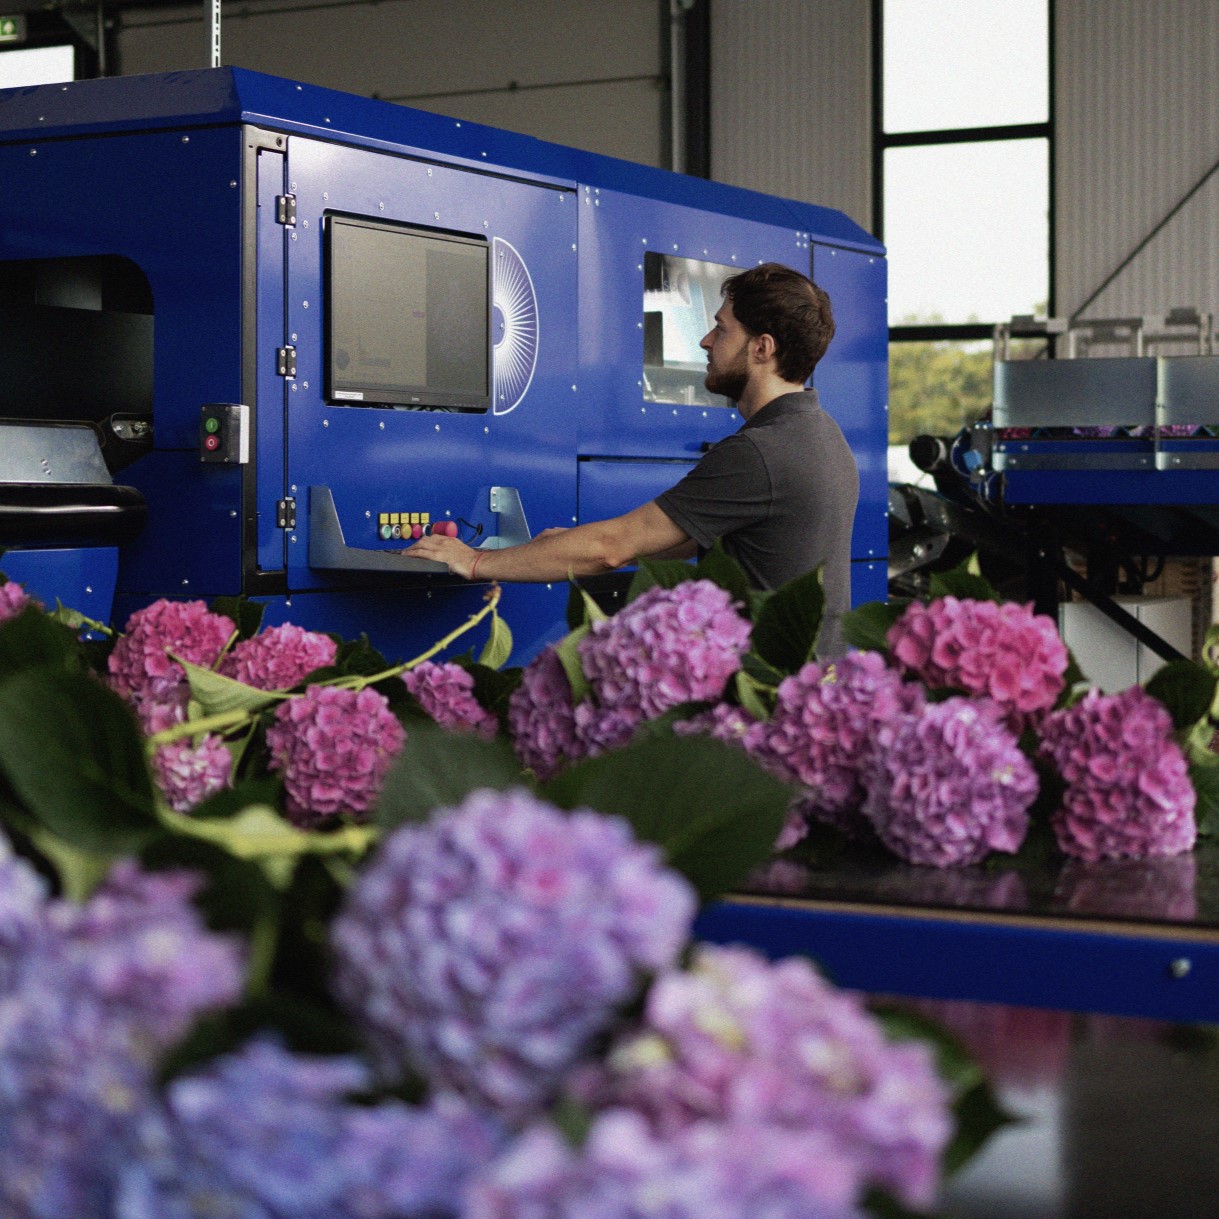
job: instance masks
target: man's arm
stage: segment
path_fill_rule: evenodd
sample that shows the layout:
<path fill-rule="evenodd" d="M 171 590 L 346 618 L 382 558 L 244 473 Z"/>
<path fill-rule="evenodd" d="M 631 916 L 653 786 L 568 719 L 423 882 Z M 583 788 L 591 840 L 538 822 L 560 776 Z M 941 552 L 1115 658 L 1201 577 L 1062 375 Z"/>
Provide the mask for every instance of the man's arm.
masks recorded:
<path fill-rule="evenodd" d="M 445 563 L 454 574 L 469 578 L 530 582 L 544 582 L 603 573 L 632 562 L 636 558 L 676 551 L 693 553 L 691 538 L 652 501 L 622 516 L 565 529 L 548 531 L 521 545 L 495 550 L 477 550 L 452 537 L 432 535 L 419 539 L 403 553 Z"/>

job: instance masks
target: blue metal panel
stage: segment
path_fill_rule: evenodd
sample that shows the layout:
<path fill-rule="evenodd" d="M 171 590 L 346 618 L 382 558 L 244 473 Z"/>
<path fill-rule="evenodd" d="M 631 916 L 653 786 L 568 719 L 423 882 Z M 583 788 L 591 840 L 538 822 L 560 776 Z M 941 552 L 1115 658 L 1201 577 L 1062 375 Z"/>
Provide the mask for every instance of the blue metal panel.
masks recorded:
<path fill-rule="evenodd" d="M 888 596 L 888 562 L 853 561 L 851 568 L 851 598 L 853 606 L 876 601 L 886 601 Z"/>
<path fill-rule="evenodd" d="M 1213 1022 L 1219 1018 L 1219 942 L 1143 933 L 1135 927 L 1102 934 L 1063 922 L 1057 925 L 927 916 L 906 917 L 844 909 L 725 901 L 711 906 L 697 919 L 695 935 L 711 942 L 748 944 L 772 957 L 807 954 L 821 963 L 830 977 L 843 986 L 876 994 L 908 995 L 1148 1017 L 1189 1022 Z"/>
<path fill-rule="evenodd" d="M 888 555 L 887 503 L 888 499 L 887 440 L 888 376 L 887 263 L 876 255 L 816 246 L 813 259 L 813 278 L 831 297 L 836 323 L 836 335 L 813 377 L 823 405 L 839 423 L 858 463 L 860 478 L 860 498 L 853 537 L 852 554 L 855 559 L 877 559 Z"/>
<path fill-rule="evenodd" d="M 675 484 L 695 464 L 689 461 L 585 460 L 579 464 L 579 516 L 582 522 L 600 520 L 619 515 L 648 502 Z"/>
<path fill-rule="evenodd" d="M 582 189 L 580 212 L 580 429 L 578 441 L 580 455 L 697 458 L 705 442 L 713 442 L 738 429 L 742 418 L 730 408 L 647 403 L 643 399 L 643 338 L 644 254 L 650 250 L 744 268 L 765 261 L 778 261 L 808 273 L 809 263 L 808 241 L 799 231 L 659 201 L 595 189 Z"/>
<path fill-rule="evenodd" d="M 0 181 L 5 182 L 0 240 L 0 260 L 118 254 L 133 260 L 147 276 L 154 301 L 154 429 L 158 454 L 177 449 L 195 465 L 199 406 L 208 401 L 240 401 L 241 226 L 240 191 L 241 136 L 238 130 L 199 130 L 188 134 L 164 132 L 81 140 L 44 140 L 33 149 L 24 145 L 0 146 Z M 150 531 L 123 551 L 119 586 L 168 592 L 162 572 L 165 556 L 171 550 L 175 579 L 205 592 L 236 592 L 240 586 L 240 549 L 201 532 L 213 528 L 218 513 L 238 510 L 235 485 L 217 472 L 206 484 L 193 469 L 187 481 L 147 456 L 124 471 L 123 478 L 148 498 Z"/>
<path fill-rule="evenodd" d="M 1082 504 L 1099 505 L 1214 504 L 1219 501 L 1219 472 L 1205 469 L 1160 471 L 1154 469 L 1113 471 L 1080 469 L 1058 470 L 1008 470 L 1003 474 L 1003 499 L 1008 504 Z"/>
<path fill-rule="evenodd" d="M 78 133 L 247 121 L 274 128 L 386 149 L 443 152 L 446 161 L 511 169 L 515 172 L 594 186 L 805 230 L 831 243 L 879 252 L 879 243 L 842 213 L 576 150 L 520 135 L 231 67 L 146 77 L 132 77 L 0 91 L 0 133 L 13 140 L 42 138 L 51 127 Z"/>
<path fill-rule="evenodd" d="M 310 485 L 329 485 L 349 545 L 377 547 L 376 518 L 381 511 L 415 511 L 477 523 L 488 520 L 487 495 L 492 484 L 517 488 L 531 529 L 571 525 L 575 520 L 576 287 L 575 272 L 576 208 L 573 193 L 296 137 L 289 141 L 288 172 L 297 200 L 298 240 L 289 243 L 288 330 L 297 351 L 297 374 L 288 394 L 288 483 L 300 493 Z M 326 405 L 324 398 L 324 345 L 322 295 L 323 216 L 329 209 L 507 241 L 529 271 L 538 301 L 537 364 L 525 395 L 508 413 L 449 413 Z M 312 588 L 332 582 L 307 567 L 307 522 L 301 521 L 289 545 L 288 572 L 292 589 Z"/>
<path fill-rule="evenodd" d="M 113 546 L 56 550 L 9 550 L 0 557 L 0 568 L 9 578 L 22 584 L 26 591 L 51 609 L 57 600 L 100 622 L 109 623 L 118 569 L 118 551 Z"/>

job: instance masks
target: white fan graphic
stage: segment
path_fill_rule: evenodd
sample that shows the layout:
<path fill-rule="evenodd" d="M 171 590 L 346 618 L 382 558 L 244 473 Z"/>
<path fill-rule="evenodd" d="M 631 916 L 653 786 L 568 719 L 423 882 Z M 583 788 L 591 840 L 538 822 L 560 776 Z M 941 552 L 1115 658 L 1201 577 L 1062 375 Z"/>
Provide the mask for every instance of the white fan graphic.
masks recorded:
<path fill-rule="evenodd" d="M 494 346 L 493 383 L 493 414 L 506 415 L 519 404 L 529 388 L 537 364 L 539 324 L 536 294 L 527 267 L 516 249 L 505 240 L 495 236 L 493 243 L 494 273 L 492 295 L 492 319 Z"/>

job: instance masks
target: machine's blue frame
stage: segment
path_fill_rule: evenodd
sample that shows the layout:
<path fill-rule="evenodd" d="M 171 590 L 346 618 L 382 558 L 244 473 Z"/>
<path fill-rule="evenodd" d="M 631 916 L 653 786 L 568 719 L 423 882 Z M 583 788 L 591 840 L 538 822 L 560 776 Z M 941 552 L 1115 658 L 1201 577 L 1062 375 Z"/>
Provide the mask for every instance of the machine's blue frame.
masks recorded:
<path fill-rule="evenodd" d="M 838 984 L 873 994 L 926 997 L 1134 1016 L 1188 1023 L 1219 1022 L 1219 937 L 1209 930 L 1177 925 L 984 914 L 943 909 L 872 908 L 847 903 L 743 898 L 716 902 L 702 912 L 695 927 L 697 937 L 711 942 L 745 944 L 774 957 L 811 955 Z"/>
<path fill-rule="evenodd" d="M 482 590 L 429 576 L 406 578 L 318 570 L 310 565 L 309 487 L 328 487 L 347 538 L 376 547 L 370 522 L 382 511 L 425 510 L 496 526 L 485 504 L 489 484 L 518 488 L 533 530 L 623 512 L 673 482 L 703 447 L 740 425 L 734 411 L 644 402 L 641 390 L 643 255 L 649 248 L 741 267 L 773 259 L 813 273 L 834 298 L 839 334 L 815 377 L 825 404 L 841 423 L 860 465 L 862 490 L 853 549 L 855 601 L 884 598 L 887 574 L 887 383 L 886 262 L 878 242 L 839 212 L 585 153 L 494 129 L 238 69 L 225 68 L 0 91 L 0 261 L 121 255 L 140 267 L 154 297 L 154 449 L 121 473 L 149 501 L 149 526 L 118 558 L 115 618 L 157 596 L 204 597 L 245 592 L 268 603 L 268 618 L 370 637 L 392 655 L 406 655 L 475 608 Z M 331 210 L 480 235 L 511 248 L 531 275 L 540 329 L 533 377 L 517 410 L 486 415 L 374 410 L 330 404 L 323 398 L 322 217 Z M 204 464 L 198 459 L 198 408 L 209 402 L 247 402 L 255 415 L 252 462 L 245 466 Z M 517 586 L 503 605 L 523 659 L 562 630 L 566 588 Z M 279 375 L 275 353 L 286 345 L 296 349 L 296 377 Z M 82 576 L 46 591 L 74 602 L 84 598 Z M 274 204 L 288 194 L 296 200 L 295 224 L 280 224 Z M 297 501 L 296 525 L 281 526 L 276 513 L 288 498 Z"/>

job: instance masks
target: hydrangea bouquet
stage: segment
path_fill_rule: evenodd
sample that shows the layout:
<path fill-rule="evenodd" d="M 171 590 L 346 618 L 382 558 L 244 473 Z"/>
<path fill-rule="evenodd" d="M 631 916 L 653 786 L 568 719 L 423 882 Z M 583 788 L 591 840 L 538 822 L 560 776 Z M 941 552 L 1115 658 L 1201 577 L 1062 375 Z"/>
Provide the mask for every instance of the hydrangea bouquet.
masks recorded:
<path fill-rule="evenodd" d="M 771 962 L 751 950 L 690 943 L 697 906 L 737 885 L 814 815 L 849 822 L 874 801 L 898 804 L 821 745 L 823 720 L 843 746 L 893 730 L 894 755 L 925 758 L 924 772 L 979 756 L 1016 777 L 978 789 L 986 811 L 968 841 L 1007 848 L 1024 799 L 1025 775 L 1004 742 L 1002 708 L 922 716 L 935 701 L 867 655 L 843 668 L 840 696 L 811 711 L 798 692 L 826 687 L 808 668 L 817 615 L 816 581 L 762 602 L 719 555 L 679 579 L 671 568 L 644 569 L 628 606 L 610 618 L 576 589 L 569 637 L 522 670 L 503 669 L 512 644 L 493 589 L 485 608 L 419 658 L 392 664 L 369 646 L 286 625 L 263 628 L 255 607 L 239 602 L 153 602 L 115 632 L 62 609 L 47 613 L 13 583 L 0 588 L 0 1212 L 23 1219 L 311 1219 L 638 1219 L 837 1219 L 925 1213 L 944 1176 L 999 1120 L 980 1074 L 947 1044 L 875 1013 L 801 959 Z M 480 655 L 438 659 L 480 627 L 490 628 Z"/>

